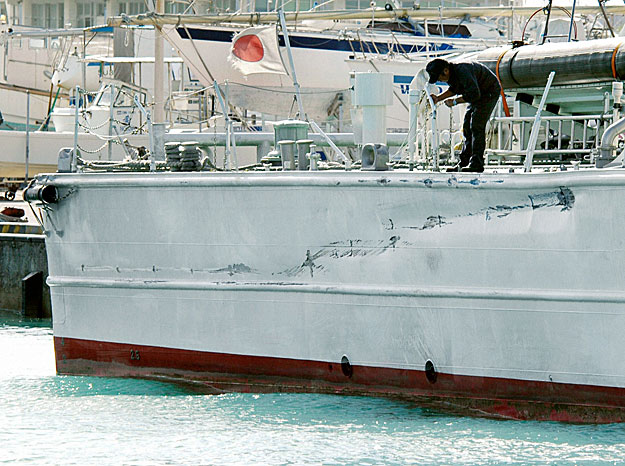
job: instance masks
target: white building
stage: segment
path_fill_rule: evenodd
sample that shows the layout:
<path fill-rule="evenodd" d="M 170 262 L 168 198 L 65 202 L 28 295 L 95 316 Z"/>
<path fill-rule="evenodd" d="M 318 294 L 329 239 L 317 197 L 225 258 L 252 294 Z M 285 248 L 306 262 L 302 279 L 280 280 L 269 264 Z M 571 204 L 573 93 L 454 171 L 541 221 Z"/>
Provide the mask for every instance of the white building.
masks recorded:
<path fill-rule="evenodd" d="M 148 11 L 146 1 L 124 0 L 89 1 L 79 0 L 49 1 L 43 0 L 7 0 L 2 5 L 2 13 L 8 13 L 10 23 L 31 26 L 50 28 L 62 28 L 69 24 L 73 27 L 88 27 L 105 24 L 107 17 L 123 14 L 134 15 Z M 199 0 L 191 3 L 184 0 L 165 0 L 165 13 L 194 13 L 203 14 L 208 12 L 261 11 L 273 10 L 281 6 L 287 11 L 305 11 L 322 4 L 327 0 Z M 446 7 L 508 5 L 513 0 L 489 0 L 477 2 L 469 2 L 446 0 L 417 1 L 423 7 L 437 7 L 442 5 Z M 325 9 L 358 9 L 370 7 L 370 0 L 334 0 L 321 7 Z M 377 5 L 382 7 L 387 3 L 395 2 L 402 7 L 412 7 L 416 0 L 376 0 Z"/>

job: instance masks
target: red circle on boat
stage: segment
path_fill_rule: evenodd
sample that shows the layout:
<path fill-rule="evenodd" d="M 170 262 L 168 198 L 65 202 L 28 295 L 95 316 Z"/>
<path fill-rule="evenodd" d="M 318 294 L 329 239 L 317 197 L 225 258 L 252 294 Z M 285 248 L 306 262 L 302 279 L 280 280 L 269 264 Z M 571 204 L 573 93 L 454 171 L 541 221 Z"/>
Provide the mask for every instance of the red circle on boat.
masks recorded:
<path fill-rule="evenodd" d="M 261 40 L 255 35 L 250 34 L 237 39 L 233 46 L 233 54 L 242 60 L 250 62 L 258 62 L 263 58 L 264 54 L 263 46 Z"/>

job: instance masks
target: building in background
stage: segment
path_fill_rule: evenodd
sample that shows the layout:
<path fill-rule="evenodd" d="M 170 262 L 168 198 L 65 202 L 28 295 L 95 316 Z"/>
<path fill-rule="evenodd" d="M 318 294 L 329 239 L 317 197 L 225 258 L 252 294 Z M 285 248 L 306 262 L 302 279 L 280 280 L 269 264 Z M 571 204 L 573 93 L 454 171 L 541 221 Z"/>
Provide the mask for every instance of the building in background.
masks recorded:
<path fill-rule="evenodd" d="M 68 0 L 61 1 L 31 0 L 6 0 L 0 13 L 7 14 L 10 23 L 44 28 L 83 27 L 89 27 L 106 24 L 106 17 L 123 14 L 133 15 L 148 12 L 148 5 L 152 0 L 141 1 L 131 0 L 84 1 Z M 362 9 L 370 7 L 370 0 L 336 0 L 327 2 L 326 0 L 199 0 L 192 2 L 181 0 L 165 0 L 165 13 L 191 13 L 204 14 L 210 12 L 261 11 L 271 11 L 281 7 L 286 11 L 307 11 L 319 4 L 322 9 Z M 513 0 L 487 0 L 478 2 L 429 0 L 415 2 L 424 7 L 453 7 L 476 6 L 507 6 Z M 414 6 L 415 0 L 376 0 L 377 6 L 382 7 L 387 3 L 396 3 L 399 7 L 410 8 Z"/>
<path fill-rule="evenodd" d="M 71 25 L 71 27 L 89 27 L 106 24 L 106 17 L 122 14 L 134 15 L 149 11 L 145 1 L 123 1 L 118 0 L 98 1 L 83 1 L 69 0 L 52 2 L 39 0 L 7 0 L 8 21 L 12 24 L 48 28 L 61 28 Z M 166 13 L 183 13 L 189 6 L 188 2 L 165 0 Z"/>

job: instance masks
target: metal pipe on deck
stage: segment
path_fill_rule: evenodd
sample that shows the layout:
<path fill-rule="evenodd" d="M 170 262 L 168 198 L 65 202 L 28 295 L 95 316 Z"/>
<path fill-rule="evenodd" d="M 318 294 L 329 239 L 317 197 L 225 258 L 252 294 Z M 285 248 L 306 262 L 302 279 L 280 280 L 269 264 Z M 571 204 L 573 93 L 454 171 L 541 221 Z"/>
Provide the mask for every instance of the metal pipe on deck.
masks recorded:
<path fill-rule="evenodd" d="M 607 128 L 603 134 L 601 141 L 600 152 L 600 159 L 611 159 L 615 148 L 613 143 L 617 136 L 625 131 L 625 118 L 623 118 L 613 123 Z"/>
<path fill-rule="evenodd" d="M 167 133 L 164 137 L 164 142 L 185 142 L 196 141 L 202 145 L 214 146 L 225 146 L 228 133 L 221 132 L 219 133 Z M 236 140 L 237 146 L 260 146 L 267 143 L 273 144 L 274 140 L 274 132 L 242 132 L 236 134 Z M 330 140 L 337 146 L 343 147 L 356 146 L 353 133 L 326 133 Z M 405 143 L 407 138 L 407 133 L 386 133 L 387 145 L 398 147 Z M 308 138 L 313 140 L 314 145 L 330 147 L 330 143 L 320 134 L 309 134 Z"/>
<path fill-rule="evenodd" d="M 409 161 L 411 168 L 414 164 L 417 145 L 416 141 L 418 128 L 418 105 L 420 93 L 417 89 L 410 89 L 409 94 L 409 124 L 408 143 Z"/>

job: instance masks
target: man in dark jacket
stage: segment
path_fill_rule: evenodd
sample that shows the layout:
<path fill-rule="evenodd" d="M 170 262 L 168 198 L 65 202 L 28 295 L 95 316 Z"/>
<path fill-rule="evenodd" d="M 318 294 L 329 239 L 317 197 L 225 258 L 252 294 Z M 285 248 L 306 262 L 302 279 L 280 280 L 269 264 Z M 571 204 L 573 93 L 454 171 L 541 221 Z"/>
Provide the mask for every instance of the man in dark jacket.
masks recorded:
<path fill-rule="evenodd" d="M 435 104 L 443 100 L 450 107 L 462 103 L 469 103 L 463 125 L 464 147 L 460 155 L 460 163 L 447 171 L 484 172 L 485 132 L 486 124 L 496 104 L 501 93 L 501 87 L 495 74 L 485 66 L 477 62 L 463 63 L 451 63 L 438 57 L 427 64 L 426 69 L 430 77 L 429 82 L 433 84 L 439 81 L 446 82 L 449 86 L 448 90 L 437 96 L 431 96 Z M 460 94 L 460 97 L 449 98 Z"/>

